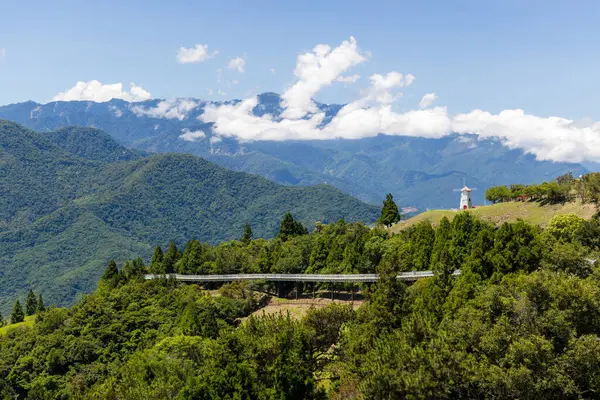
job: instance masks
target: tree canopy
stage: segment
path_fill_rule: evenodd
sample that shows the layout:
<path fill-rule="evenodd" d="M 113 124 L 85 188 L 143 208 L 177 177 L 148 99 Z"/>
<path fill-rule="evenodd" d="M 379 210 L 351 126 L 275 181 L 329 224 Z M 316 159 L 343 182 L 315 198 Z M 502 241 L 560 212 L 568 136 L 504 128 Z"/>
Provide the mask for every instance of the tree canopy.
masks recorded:
<path fill-rule="evenodd" d="M 399 222 L 401 218 L 398 207 L 394 201 L 391 193 L 388 193 L 385 200 L 383 202 L 383 206 L 381 210 L 381 214 L 377 222 L 388 227 L 389 227 L 395 223 Z"/>
<path fill-rule="evenodd" d="M 595 398 L 600 370 L 600 264 L 591 262 L 599 252 L 591 238 L 599 236 L 595 220 L 582 222 L 571 217 L 559 217 L 545 230 L 522 221 L 508 222 L 497 228 L 464 211 L 451 222 L 444 218 L 437 228 L 424 221 L 392 236 L 385 230 L 342 221 L 321 225 L 311 233 L 243 243 L 237 239 L 214 247 L 192 238 L 181 252 L 175 245 L 172 254 L 182 253 L 172 268 L 185 273 L 230 273 L 253 272 L 338 273 L 379 272 L 380 280 L 369 288 L 361 288 L 366 301 L 359 307 L 339 303 L 311 309 L 303 316 L 257 312 L 269 299 L 263 292 L 275 289 L 262 282 L 224 284 L 215 295 L 197 286 L 164 279 L 146 281 L 141 277 L 150 269 L 138 257 L 119 265 L 111 262 L 97 290 L 68 309 L 49 307 L 21 326 L 0 329 L 0 398 L 173 398 L 354 399 L 425 398 L 448 399 L 494 398 L 502 399 L 523 398 L 566 399 Z M 399 271 L 433 269 L 436 276 L 407 284 L 395 279 Z M 284 296 L 295 288 L 282 286 Z M 450 274 L 460 268 L 460 276 Z"/>

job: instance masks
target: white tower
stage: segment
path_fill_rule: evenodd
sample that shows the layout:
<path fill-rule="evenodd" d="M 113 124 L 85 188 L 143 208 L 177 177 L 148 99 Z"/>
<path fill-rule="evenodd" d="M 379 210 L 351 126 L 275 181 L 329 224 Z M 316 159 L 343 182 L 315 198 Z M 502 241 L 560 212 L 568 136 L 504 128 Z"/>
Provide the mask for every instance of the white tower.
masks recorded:
<path fill-rule="evenodd" d="M 472 207 L 471 194 L 471 189 L 466 186 L 465 186 L 460 190 L 461 192 L 460 205 L 459 209 L 461 210 L 466 209 L 471 209 Z"/>

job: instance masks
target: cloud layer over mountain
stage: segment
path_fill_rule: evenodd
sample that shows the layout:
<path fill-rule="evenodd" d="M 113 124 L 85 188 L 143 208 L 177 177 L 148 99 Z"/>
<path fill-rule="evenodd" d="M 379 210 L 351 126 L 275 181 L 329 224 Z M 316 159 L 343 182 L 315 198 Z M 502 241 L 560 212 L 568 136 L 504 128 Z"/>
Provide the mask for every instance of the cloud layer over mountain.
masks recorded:
<path fill-rule="evenodd" d="M 79 80 L 75 86 L 60 93 L 53 97 L 52 101 L 63 101 L 82 100 L 100 102 L 105 102 L 117 98 L 132 102 L 138 102 L 148 100 L 152 98 L 151 94 L 142 87 L 130 82 L 130 91 L 125 90 L 123 83 L 108 84 L 104 84 L 96 80 L 85 82 Z"/>
<path fill-rule="evenodd" d="M 495 114 L 477 109 L 465 114 L 450 115 L 446 107 L 433 105 L 439 99 L 435 93 L 426 93 L 414 110 L 398 112 L 393 105 L 416 79 L 413 74 L 394 71 L 373 74 L 368 77 L 369 86 L 363 90 L 358 98 L 343 106 L 330 121 L 313 100 L 323 88 L 336 84 L 350 85 L 359 84 L 360 75 L 351 73 L 353 68 L 369 60 L 370 55 L 359 48 L 356 40 L 352 37 L 334 48 L 321 43 L 309 51 L 298 55 L 294 74 L 296 79 L 282 94 L 282 115 L 254 115 L 253 111 L 260 101 L 254 96 L 238 102 L 226 103 L 208 103 L 199 119 L 203 122 L 213 123 L 214 134 L 221 137 L 235 137 L 242 141 L 265 140 L 323 140 L 339 138 L 352 139 L 375 136 L 380 134 L 437 138 L 453 133 L 473 133 L 482 138 L 499 138 L 508 148 L 520 148 L 542 160 L 577 162 L 588 161 L 600 161 L 600 123 L 592 121 L 581 122 L 557 117 L 542 117 L 531 115 L 520 109 L 505 110 Z M 104 85 L 97 81 L 78 82 L 76 86 L 55 96 L 54 100 L 91 100 L 99 102 L 117 98 L 135 102 L 150 99 L 150 93 L 132 83 L 129 91 L 123 90 L 123 84 Z M 131 109 L 139 115 L 182 120 L 203 103 L 193 100 L 174 99 L 162 101 L 153 107 L 134 105 Z M 203 45 L 190 49 L 182 49 L 180 62 L 197 62 L 209 57 L 207 47 Z M 229 67 L 243 73 L 245 64 L 242 58 L 231 59 Z"/>

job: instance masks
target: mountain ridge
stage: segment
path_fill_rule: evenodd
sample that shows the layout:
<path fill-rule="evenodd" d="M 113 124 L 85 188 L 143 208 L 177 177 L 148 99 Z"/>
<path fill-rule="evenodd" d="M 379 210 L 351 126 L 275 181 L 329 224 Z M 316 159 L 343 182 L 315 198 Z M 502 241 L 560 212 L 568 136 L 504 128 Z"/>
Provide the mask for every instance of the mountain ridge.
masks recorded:
<path fill-rule="evenodd" d="M 194 155 L 172 153 L 145 155 L 134 152 L 125 154 L 127 159 L 119 159 L 125 150 L 115 142 L 105 147 L 107 135 L 84 128 L 81 135 L 77 135 L 77 129 L 52 133 L 39 133 L 26 129 L 15 123 L 0 121 L 0 221 L 3 225 L 0 234 L 0 307 L 5 310 L 13 297 L 30 286 L 43 289 L 50 302 L 66 304 L 92 288 L 109 259 L 123 260 L 138 254 L 151 255 L 151 248 L 159 244 L 165 246 L 173 239 L 180 247 L 191 237 L 214 244 L 240 237 L 245 223 L 250 223 L 256 237 L 274 237 L 284 214 L 289 211 L 307 226 L 312 227 L 317 221 L 330 222 L 342 218 L 352 221 L 374 222 L 378 213 L 378 207 L 365 204 L 331 186 L 299 187 L 282 186 L 262 177 L 229 170 Z M 57 142 L 74 152 L 67 151 L 47 138 L 63 138 Z M 102 144 L 95 155 L 91 150 L 97 143 Z"/>
<path fill-rule="evenodd" d="M 401 207 L 415 207 L 421 210 L 435 208 L 448 208 L 456 206 L 457 199 L 453 189 L 462 185 L 463 179 L 471 186 L 480 187 L 482 192 L 473 194 L 476 204 L 483 204 L 483 192 L 486 187 L 503 184 L 541 182 L 570 171 L 576 174 L 588 172 L 596 164 L 559 163 L 540 161 L 518 149 L 510 149 L 498 140 L 480 140 L 477 136 L 452 134 L 438 139 L 403 136 L 379 135 L 371 138 L 298 141 L 266 141 L 242 142 L 230 137 L 217 137 L 212 130 L 212 124 L 198 120 L 207 104 L 234 104 L 241 101 L 209 102 L 196 98 L 164 100 L 156 99 L 133 104 L 117 98 L 103 104 L 89 101 L 54 102 L 43 105 L 29 102 L 0 107 L 0 118 L 12 119 L 38 131 L 53 130 L 73 125 L 101 128 L 127 147 L 150 152 L 174 152 L 198 155 L 227 168 L 260 175 L 280 184 L 306 186 L 328 182 L 347 193 L 373 204 L 379 204 L 385 193 L 391 192 Z M 278 94 L 270 92 L 258 95 L 259 102 L 253 111 L 254 115 L 270 114 L 277 120 L 282 110 L 281 99 Z M 317 107 L 326 114 L 325 124 L 339 111 L 342 105 L 317 103 Z M 201 137 L 185 140 L 181 136 L 186 132 L 202 132 Z M 162 114 L 171 118 L 161 118 L 157 110 L 162 103 Z"/>

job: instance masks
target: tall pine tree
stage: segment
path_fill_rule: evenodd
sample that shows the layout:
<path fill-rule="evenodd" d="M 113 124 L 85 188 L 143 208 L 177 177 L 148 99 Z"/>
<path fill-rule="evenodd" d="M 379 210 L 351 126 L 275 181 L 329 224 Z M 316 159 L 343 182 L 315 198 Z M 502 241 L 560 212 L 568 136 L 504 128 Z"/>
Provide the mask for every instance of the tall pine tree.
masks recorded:
<path fill-rule="evenodd" d="M 164 274 L 165 272 L 163 264 L 163 259 L 164 257 L 162 249 L 160 246 L 156 246 L 151 261 L 150 268 L 150 272 L 154 274 Z"/>
<path fill-rule="evenodd" d="M 285 215 L 280 225 L 278 236 L 280 238 L 284 241 L 292 237 L 307 234 L 308 230 L 303 226 L 301 222 L 294 220 L 293 216 L 288 211 Z"/>
<path fill-rule="evenodd" d="M 39 313 L 45 311 L 45 306 L 43 300 L 41 292 L 38 297 L 37 304 L 36 312 Z"/>
<path fill-rule="evenodd" d="M 400 221 L 401 217 L 399 212 L 398 207 L 394 201 L 393 202 L 393 197 L 391 193 L 388 193 L 383 203 L 383 206 L 381 211 L 381 215 L 377 222 L 388 227 Z"/>
<path fill-rule="evenodd" d="M 165 273 L 171 273 L 175 272 L 175 264 L 181 257 L 181 252 L 177 248 L 177 247 L 173 241 L 171 241 L 168 248 L 166 253 L 164 254 L 163 261 L 163 269 Z"/>
<path fill-rule="evenodd" d="M 37 307 L 37 299 L 32 289 L 30 289 L 26 300 L 26 308 L 25 306 L 26 315 L 30 316 L 35 314 Z"/>
<path fill-rule="evenodd" d="M 246 223 L 244 226 L 244 228 L 242 237 L 240 241 L 245 244 L 248 245 L 251 241 L 253 237 L 253 235 L 252 230 L 250 225 Z"/>
<path fill-rule="evenodd" d="M 24 313 L 21 304 L 19 300 L 17 300 L 14 305 L 11 315 L 11 322 L 12 324 L 22 322 L 24 321 Z"/>
<path fill-rule="evenodd" d="M 114 260 L 110 260 L 104 273 L 102 277 L 103 280 L 112 280 L 118 277 L 119 272 L 115 261 Z"/>
<path fill-rule="evenodd" d="M 435 233 L 435 237 L 431 257 L 431 268 L 437 276 L 441 277 L 441 282 L 448 283 L 449 276 L 453 271 L 452 246 L 452 227 L 449 221 L 445 216 L 440 220 L 440 224 Z"/>

